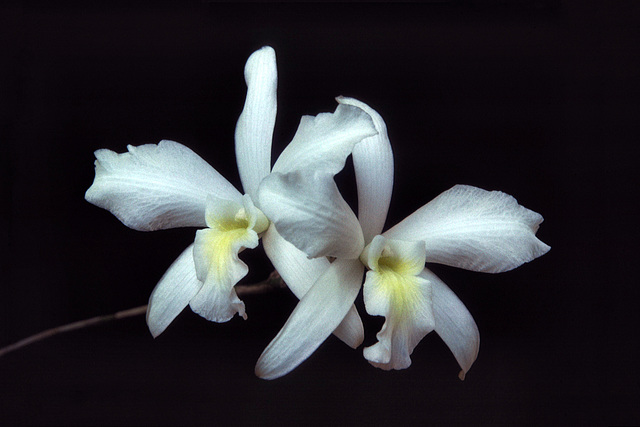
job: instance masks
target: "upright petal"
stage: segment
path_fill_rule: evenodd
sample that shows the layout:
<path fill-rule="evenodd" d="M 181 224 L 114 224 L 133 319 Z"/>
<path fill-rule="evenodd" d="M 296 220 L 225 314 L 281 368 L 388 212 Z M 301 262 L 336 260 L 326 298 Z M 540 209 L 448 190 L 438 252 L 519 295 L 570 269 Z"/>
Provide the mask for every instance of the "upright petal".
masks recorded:
<path fill-rule="evenodd" d="M 358 260 L 337 259 L 331 265 L 300 301 L 282 329 L 261 355 L 256 366 L 256 375 L 265 379 L 275 379 L 288 373 L 309 357 L 331 333 L 337 327 L 351 307 L 358 293 L 362 282 L 363 266 Z"/>
<path fill-rule="evenodd" d="M 152 293 L 149 300 L 146 318 L 149 329 L 154 338 L 161 334 L 189 303 L 189 302 L 199 291 L 203 284 L 197 279 L 196 274 L 193 256 L 193 243 L 183 252 L 169 268 L 157 284 Z"/>
<path fill-rule="evenodd" d="M 266 46 L 250 55 L 245 67 L 245 79 L 247 86 L 247 93 L 244 108 L 238 120 L 235 133 L 236 157 L 240 176 L 245 192 L 254 198 L 260 181 L 269 174 L 271 165 L 271 148 L 273 132 L 275 124 L 277 107 L 277 72 L 275 52 L 271 47 Z"/>
<path fill-rule="evenodd" d="M 474 187 L 462 185 L 456 185 L 416 211 L 382 235 L 388 238 L 424 241 L 427 249 L 427 262 L 434 262 L 471 270 L 494 273 L 511 270 L 546 253 L 551 248 L 536 238 L 535 234 L 543 220 L 542 215 L 520 206 L 513 197 L 498 191 L 488 191 Z"/>
<path fill-rule="evenodd" d="M 262 237 L 263 247 L 272 264 L 287 285 L 298 299 L 302 299 L 311 287 L 326 270 L 330 264 L 325 257 L 310 259 L 305 254 L 279 235 L 273 224 Z M 356 348 L 363 342 L 364 336 L 363 324 L 356 309 L 353 305 L 343 320 L 333 333 L 352 348 Z"/>
<path fill-rule="evenodd" d="M 478 328 L 472 316 L 464 305 L 448 286 L 426 267 L 420 276 L 431 282 L 433 307 L 435 318 L 435 330 L 451 350 L 462 369 L 458 376 L 463 380 L 466 374 L 478 356 L 480 340 Z"/>
<path fill-rule="evenodd" d="M 208 194 L 231 200 L 239 200 L 242 196 L 230 183 L 200 157 L 188 148 L 178 143 L 164 140 L 157 145 L 128 146 L 129 152 L 120 154 L 104 149 L 96 151 L 95 174 L 94 182 L 85 195 L 86 200 L 95 205 L 108 210 L 129 227 L 138 230 L 145 231 L 181 227 L 201 227 L 205 225 L 205 202 Z"/>
<path fill-rule="evenodd" d="M 308 169 L 325 172 L 332 175 L 336 174 L 344 168 L 346 159 L 352 151 L 354 146 L 365 138 L 377 134 L 371 117 L 359 108 L 347 105 L 339 105 L 334 113 L 322 113 L 314 117 L 310 116 L 303 116 L 294 138 L 281 154 L 273 167 L 274 172 L 286 173 L 294 171 Z"/>
<path fill-rule="evenodd" d="M 281 236 L 311 257 L 330 256 L 340 258 L 358 258 L 364 246 L 364 241 L 359 223 L 355 215 L 341 195 L 331 174 L 309 170 L 291 172 L 287 174 L 273 173 L 264 179 L 259 188 L 259 207 L 276 226 Z"/>
<path fill-rule="evenodd" d="M 358 218 L 362 227 L 364 238 L 366 243 L 370 242 L 374 236 L 382 232 L 386 219 L 392 193 L 394 168 L 392 151 L 385 122 L 379 114 L 365 103 L 351 98 L 339 97 L 335 99 L 341 104 L 351 105 L 360 108 L 370 115 L 378 134 L 367 138 L 355 146 L 352 153 L 358 192 Z"/>

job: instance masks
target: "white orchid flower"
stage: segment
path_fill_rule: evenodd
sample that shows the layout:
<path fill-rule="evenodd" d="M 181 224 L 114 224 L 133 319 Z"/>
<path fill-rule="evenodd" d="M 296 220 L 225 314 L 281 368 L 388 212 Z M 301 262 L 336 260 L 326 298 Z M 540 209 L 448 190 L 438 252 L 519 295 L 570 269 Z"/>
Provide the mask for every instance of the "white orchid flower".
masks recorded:
<path fill-rule="evenodd" d="M 353 157 L 358 193 L 358 218 L 341 197 L 332 176 L 316 171 L 303 171 L 287 174 L 273 174 L 263 181 L 260 188 L 260 202 L 263 210 L 282 232 L 282 236 L 312 257 L 332 256 L 337 258 L 301 300 L 282 329 L 262 354 L 256 366 L 256 375 L 269 380 L 285 375 L 303 361 L 323 342 L 342 319 L 358 294 L 365 264 L 368 269 L 364 286 L 364 302 L 368 314 L 385 316 L 385 323 L 377 335 L 378 343 L 364 349 L 364 356 L 371 364 L 386 370 L 407 368 L 411 363 L 410 355 L 420 340 L 434 329 L 452 351 L 462 369 L 459 376 L 462 380 L 478 355 L 479 333 L 471 314 L 451 290 L 425 266 L 425 262 L 434 262 L 476 271 L 495 273 L 510 270 L 547 252 L 551 248 L 534 237 L 543 216 L 519 205 L 513 197 L 498 191 L 491 192 L 470 186 L 458 185 L 443 193 L 386 232 L 381 233 L 387 215 L 393 179 L 393 159 L 384 121 L 373 109 L 354 99 L 340 98 L 339 103 L 360 107 L 372 116 L 378 135 L 365 139 L 354 148 Z M 361 231 L 363 238 L 348 238 L 354 230 Z M 315 231 L 304 234 L 295 232 L 297 228 Z"/>
<path fill-rule="evenodd" d="M 247 88 L 246 102 L 237 124 L 235 135 L 236 158 L 245 195 L 241 193 L 212 167 L 187 147 L 173 141 L 161 141 L 158 145 L 129 146 L 127 153 L 119 154 L 105 149 L 96 151 L 96 177 L 85 196 L 88 201 L 111 212 L 127 226 L 136 230 L 147 231 L 180 227 L 199 227 L 194 241 L 173 263 L 152 292 L 147 313 L 147 322 L 153 337 L 158 336 L 188 304 L 194 312 L 211 321 L 226 322 L 237 313 L 246 319 L 244 303 L 237 296 L 234 286 L 249 270 L 237 255 L 245 248 L 255 248 L 262 236 L 265 251 L 283 279 L 297 297 L 301 298 L 330 264 L 326 259 L 311 259 L 280 236 L 258 205 L 258 187 L 262 179 L 270 174 L 272 136 L 276 117 L 277 68 L 274 49 L 265 46 L 251 55 L 244 68 Z M 290 173 L 311 168 L 333 175 L 342 169 L 346 158 L 356 143 L 376 133 L 372 120 L 366 113 L 352 106 L 339 105 L 335 112 L 303 117 L 294 137 L 273 167 L 273 172 Z M 344 322 L 336 329 L 336 335 L 352 347 L 357 347 L 363 340 L 363 327 L 356 310 L 352 307 Z"/>

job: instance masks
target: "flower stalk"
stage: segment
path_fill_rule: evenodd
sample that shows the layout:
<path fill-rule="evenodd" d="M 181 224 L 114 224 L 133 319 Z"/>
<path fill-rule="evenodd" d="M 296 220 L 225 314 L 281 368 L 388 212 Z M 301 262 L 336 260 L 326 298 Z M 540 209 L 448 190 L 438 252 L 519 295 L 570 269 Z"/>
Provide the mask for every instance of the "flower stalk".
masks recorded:
<path fill-rule="evenodd" d="M 113 321 L 143 315 L 147 312 L 148 305 L 143 305 L 109 314 L 97 316 L 48 329 L 32 335 L 0 349 L 0 357 L 30 345 L 54 336 L 73 331 L 103 324 Z M 252 284 L 240 284 L 235 287 L 236 291 L 239 296 L 248 296 L 268 293 L 280 289 L 286 288 L 286 285 L 280 276 L 277 271 L 273 271 L 266 279 L 260 282 Z"/>

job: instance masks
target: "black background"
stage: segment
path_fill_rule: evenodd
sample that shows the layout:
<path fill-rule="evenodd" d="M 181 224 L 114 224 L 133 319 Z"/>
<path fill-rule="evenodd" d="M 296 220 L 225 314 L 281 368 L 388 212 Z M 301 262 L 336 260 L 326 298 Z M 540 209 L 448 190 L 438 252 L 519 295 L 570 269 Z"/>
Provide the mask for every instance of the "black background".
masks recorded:
<path fill-rule="evenodd" d="M 246 95 L 242 69 L 249 54 L 267 43 L 277 50 L 279 82 L 274 158 L 292 137 L 301 115 L 334 110 L 336 95 L 356 96 L 381 112 L 388 126 L 396 163 L 394 194 L 387 226 L 392 225 L 457 182 L 506 192 L 546 218 L 537 235 L 553 248 L 548 254 L 509 273 L 490 275 L 437 266 L 432 268 L 465 302 L 481 329 L 480 354 L 464 382 L 457 380 L 457 362 L 436 334 L 429 335 L 415 350 L 409 370 L 390 372 L 379 371 L 333 337 L 294 372 L 274 382 L 254 377 L 253 364 L 294 308 L 296 300 L 287 290 L 245 299 L 249 319 L 214 325 L 187 310 L 157 340 L 152 339 L 141 316 L 50 339 L 0 358 L 0 424 L 288 425 L 523 424 L 639 424 L 638 305 L 635 147 L 638 143 L 640 7 L 634 2 L 594 5 L 548 1 L 484 2 L 465 1 L 415 4 L 273 4 L 163 3 L 152 6 L 18 3 L 0 8 L 5 46 L 1 75 L 2 193 L 2 285 L 0 289 L 0 346 L 47 328 L 144 304 L 158 279 L 194 236 L 194 230 L 183 229 L 141 234 L 127 228 L 107 212 L 87 203 L 82 196 L 93 180 L 93 151 L 101 147 L 123 152 L 126 146 L 172 139 L 189 146 L 238 187 L 232 134 Z M 242 253 L 251 270 L 247 282 L 262 280 L 271 268 L 261 249 Z M 367 333 L 365 345 L 371 345 L 383 321 L 362 312 Z M 340 178 L 346 195 L 354 196 L 349 172 Z"/>

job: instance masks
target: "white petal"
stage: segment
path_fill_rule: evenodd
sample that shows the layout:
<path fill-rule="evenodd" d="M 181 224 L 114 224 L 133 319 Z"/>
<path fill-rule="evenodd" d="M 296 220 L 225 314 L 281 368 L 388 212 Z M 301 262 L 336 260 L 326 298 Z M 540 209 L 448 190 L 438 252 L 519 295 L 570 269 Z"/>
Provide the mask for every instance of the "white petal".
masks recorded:
<path fill-rule="evenodd" d="M 275 164 L 273 170 L 275 172 L 286 173 L 298 170 L 309 169 L 325 172 L 334 175 L 343 169 L 347 158 L 356 144 L 365 138 L 377 134 L 371 117 L 362 110 L 358 108 L 346 105 L 339 105 L 334 113 L 323 113 L 316 116 L 303 116 L 294 138 L 281 154 Z"/>
<path fill-rule="evenodd" d="M 429 270 L 425 268 L 420 275 L 431 283 L 432 291 L 433 308 L 435 317 L 435 330 L 451 350 L 462 369 L 459 376 L 462 380 L 478 356 L 480 340 L 478 328 L 472 316 L 464 305 L 448 286 Z"/>
<path fill-rule="evenodd" d="M 352 305 L 359 291 L 362 281 L 363 265 L 357 260 L 345 260 L 337 259 L 330 266 L 298 304 L 282 329 L 261 355 L 256 366 L 256 375 L 265 379 L 275 379 L 288 373 L 309 357 L 340 323 Z"/>
<path fill-rule="evenodd" d="M 488 191 L 474 187 L 462 185 L 457 185 L 443 193 L 382 235 L 389 238 L 425 241 L 427 252 L 427 262 L 434 262 L 471 270 L 495 273 L 511 270 L 546 253 L 550 248 L 534 236 L 543 219 L 541 215 L 519 205 L 513 197 L 498 191 Z"/>
<path fill-rule="evenodd" d="M 199 292 L 192 298 L 189 304 L 193 311 L 208 320 L 219 323 L 228 321 L 237 313 L 246 320 L 245 304 L 239 299 L 233 286 L 235 283 L 230 285 L 226 282 L 217 281 L 215 276 L 209 275 Z M 238 274 L 239 280 L 246 275 L 248 269 L 244 263 L 241 264 L 245 267 L 242 274 Z M 243 271 L 238 268 L 238 272 Z"/>
<path fill-rule="evenodd" d="M 192 226 L 200 227 L 205 225 L 205 201 L 208 194 L 231 200 L 239 200 L 241 195 L 227 180 L 201 158 L 187 147 L 172 141 L 162 141 L 157 145 L 128 146 L 129 153 L 118 154 L 112 151 L 104 149 L 96 151 L 95 174 L 94 182 L 84 195 L 87 201 L 108 210 L 130 228 L 143 231 Z"/>
<path fill-rule="evenodd" d="M 193 257 L 193 243 L 178 257 L 165 273 L 154 289 L 150 297 L 147 311 L 146 320 L 150 331 L 154 338 L 161 334 L 168 326 L 181 312 L 188 304 L 191 299 L 196 295 L 202 286 L 202 282 L 197 279 Z"/>
<path fill-rule="evenodd" d="M 260 181 L 269 174 L 271 165 L 271 146 L 277 108 L 277 72 L 275 52 L 271 47 L 265 46 L 251 55 L 246 64 L 244 73 L 247 86 L 247 93 L 244 108 L 238 120 L 235 133 L 236 155 L 240 176 L 245 192 L 254 198 Z"/>
<path fill-rule="evenodd" d="M 273 224 L 262 237 L 263 246 L 274 267 L 297 298 L 301 299 L 331 264 L 325 257 L 310 259 L 305 254 L 279 235 Z M 352 306 L 347 315 L 333 333 L 352 348 L 356 348 L 363 342 L 364 334 L 362 322 L 356 308 Z"/>
<path fill-rule="evenodd" d="M 392 193 L 394 168 L 392 151 L 385 122 L 377 112 L 363 102 L 351 98 L 339 97 L 335 99 L 341 104 L 348 104 L 362 109 L 371 116 L 376 130 L 379 134 L 367 138 L 355 146 L 352 153 L 358 192 L 358 217 L 363 230 L 365 242 L 370 242 L 373 237 L 382 232 L 386 219 Z"/>
<path fill-rule="evenodd" d="M 364 286 L 364 300 L 368 314 L 385 316 L 386 320 L 380 332 L 376 336 L 379 342 L 364 349 L 364 356 L 371 364 L 384 370 L 397 369 L 405 369 L 411 365 L 410 355 L 421 339 L 434 329 L 435 320 L 432 306 L 431 287 L 428 281 L 420 277 L 411 275 L 401 275 L 391 271 L 368 271 Z"/>
<path fill-rule="evenodd" d="M 276 226 L 281 236 L 311 257 L 330 256 L 341 258 L 358 258 L 364 246 L 364 241 L 359 223 L 354 213 L 342 197 L 331 175 L 325 173 L 310 171 L 298 171 L 286 174 L 273 173 L 264 179 L 259 188 L 259 207 Z"/>

